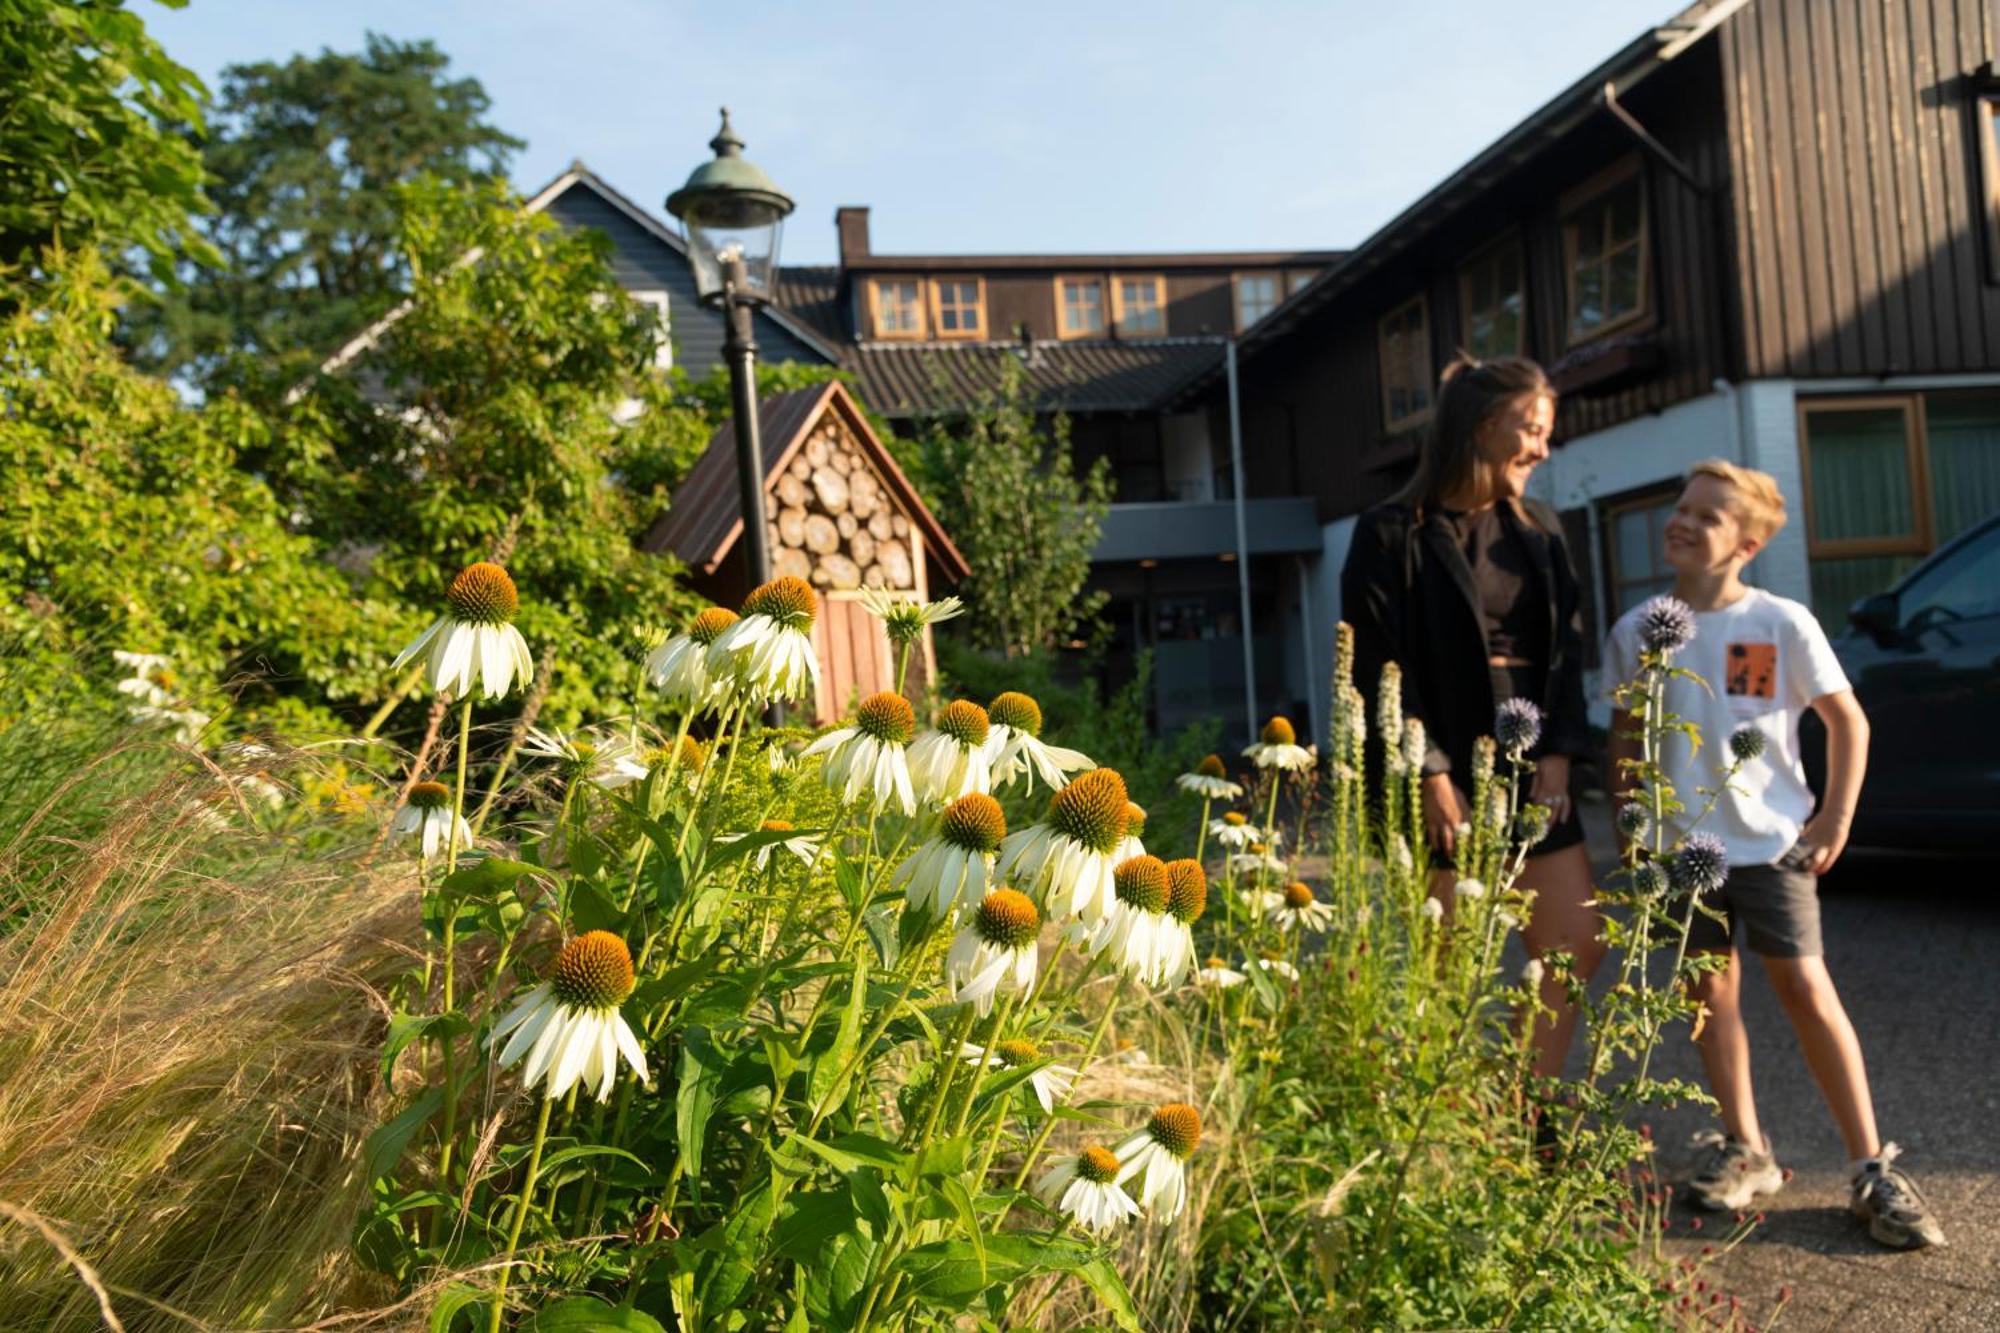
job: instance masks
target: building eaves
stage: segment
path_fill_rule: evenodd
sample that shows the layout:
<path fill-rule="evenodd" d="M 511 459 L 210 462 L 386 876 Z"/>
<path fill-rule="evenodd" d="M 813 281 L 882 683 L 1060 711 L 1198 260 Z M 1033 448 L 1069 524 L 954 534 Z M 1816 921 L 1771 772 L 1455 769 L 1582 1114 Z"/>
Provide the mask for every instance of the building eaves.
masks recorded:
<path fill-rule="evenodd" d="M 1603 107 L 1606 88 L 1621 96 L 1716 29 L 1750 0 L 1697 0 L 1664 23 L 1638 37 L 1561 92 L 1392 219 L 1243 335 L 1239 343 L 1239 361 L 1252 358 L 1410 247 L 1472 199 L 1548 148 Z M 1183 386 L 1166 406 L 1180 406 L 1213 385 L 1219 371 L 1212 371 Z"/>
<path fill-rule="evenodd" d="M 857 377 L 860 395 L 876 413 L 894 420 L 958 414 L 991 400 L 1010 364 L 1019 368 L 1037 409 L 1078 413 L 1151 411 L 1192 379 L 1221 363 L 1225 340 L 1214 338 L 1168 338 L 1126 341 L 1096 340 L 967 343 L 961 342 L 869 342 L 851 346 L 841 365 Z"/>
<path fill-rule="evenodd" d="M 1335 250 L 1295 250 L 1289 251 L 1180 252 L 1097 254 L 921 255 L 869 255 L 855 259 L 849 267 L 855 272 L 1003 271 L 1211 269 L 1241 267 L 1319 267 L 1338 262 L 1344 252 Z"/>

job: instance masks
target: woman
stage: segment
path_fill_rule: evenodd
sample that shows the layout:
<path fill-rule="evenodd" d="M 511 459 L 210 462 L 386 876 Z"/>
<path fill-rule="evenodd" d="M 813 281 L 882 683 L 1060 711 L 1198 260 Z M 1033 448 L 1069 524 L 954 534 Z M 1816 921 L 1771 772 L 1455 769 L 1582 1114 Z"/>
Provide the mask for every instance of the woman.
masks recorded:
<path fill-rule="evenodd" d="M 1343 613 L 1355 630 L 1357 684 L 1372 693 L 1384 662 L 1397 661 L 1403 670 L 1403 708 L 1423 721 L 1429 748 L 1423 763 L 1423 818 L 1435 858 L 1450 861 L 1459 826 L 1471 818 L 1468 795 L 1473 741 L 1492 732 L 1498 702 L 1521 696 L 1540 706 L 1544 722 L 1527 797 L 1551 809 L 1550 832 L 1527 860 L 1519 885 L 1537 894 L 1523 937 L 1533 957 L 1565 949 L 1588 979 L 1604 954 L 1582 833 L 1569 789 L 1571 757 L 1585 753 L 1589 740 L 1582 685 L 1579 588 L 1554 512 L 1525 496 L 1529 476 L 1548 455 L 1556 394 L 1538 364 L 1518 357 L 1478 360 L 1463 355 L 1444 370 L 1431 432 L 1411 482 L 1395 499 L 1360 515 L 1342 576 Z M 1535 1030 L 1537 1074 L 1559 1076 L 1577 1022 L 1563 985 L 1550 970 L 1541 985 L 1541 999 L 1555 1017 Z M 1433 887 L 1449 901 L 1449 871 Z"/>

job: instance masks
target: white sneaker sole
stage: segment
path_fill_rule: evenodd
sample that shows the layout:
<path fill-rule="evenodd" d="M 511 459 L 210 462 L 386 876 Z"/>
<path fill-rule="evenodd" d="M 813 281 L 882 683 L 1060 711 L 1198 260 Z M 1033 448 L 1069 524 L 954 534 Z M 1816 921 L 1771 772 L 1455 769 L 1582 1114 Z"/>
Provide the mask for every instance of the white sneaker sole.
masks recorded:
<path fill-rule="evenodd" d="M 1782 1188 L 1784 1181 L 1782 1171 L 1775 1164 L 1762 1172 L 1745 1172 L 1727 1190 L 1707 1191 L 1691 1184 L 1688 1196 L 1698 1205 L 1710 1211 L 1731 1211 L 1747 1208 L 1759 1195 L 1774 1195 Z"/>

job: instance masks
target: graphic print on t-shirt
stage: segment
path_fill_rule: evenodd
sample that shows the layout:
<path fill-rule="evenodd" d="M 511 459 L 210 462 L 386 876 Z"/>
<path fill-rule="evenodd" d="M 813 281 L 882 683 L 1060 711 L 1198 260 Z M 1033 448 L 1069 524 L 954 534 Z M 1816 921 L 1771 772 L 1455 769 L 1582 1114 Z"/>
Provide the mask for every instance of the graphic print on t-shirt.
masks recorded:
<path fill-rule="evenodd" d="M 1776 643 L 1731 641 L 1727 647 L 1727 662 L 1726 693 L 1730 696 L 1774 700 L 1777 657 Z"/>

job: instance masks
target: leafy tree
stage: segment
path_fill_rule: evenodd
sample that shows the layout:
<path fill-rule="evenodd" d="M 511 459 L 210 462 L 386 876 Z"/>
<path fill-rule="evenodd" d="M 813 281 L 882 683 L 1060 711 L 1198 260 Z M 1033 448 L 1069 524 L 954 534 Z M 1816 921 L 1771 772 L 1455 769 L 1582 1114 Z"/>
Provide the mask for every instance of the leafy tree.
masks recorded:
<path fill-rule="evenodd" d="M 217 211 L 204 229 L 226 260 L 226 266 L 190 265 L 183 290 L 166 293 L 155 308 L 137 310 L 130 336 L 145 362 L 169 372 L 190 366 L 200 373 L 229 353 L 327 352 L 389 307 L 408 284 L 408 265 L 400 246 L 400 187 L 424 176 L 458 187 L 502 181 L 512 154 L 524 144 L 486 121 L 490 101 L 477 79 L 448 77 L 449 58 L 429 41 L 405 43 L 370 33 L 361 54 L 332 52 L 227 68 L 203 157 Z"/>
<path fill-rule="evenodd" d="M 1090 561 L 1112 493 L 1108 462 L 1100 458 L 1079 476 L 1070 451 L 1068 419 L 1059 414 L 1042 424 L 1020 366 L 1009 363 L 991 397 L 961 419 L 936 423 L 924 434 L 920 449 L 925 494 L 972 569 L 957 590 L 969 607 L 960 631 L 975 646 L 1015 658 L 1058 645 L 1092 624 L 1106 597 L 1101 591 L 1084 592 Z"/>
<path fill-rule="evenodd" d="M 203 87 L 195 74 L 171 60 L 121 0 L 0 0 L 0 170 L 0 267 L 29 273 L 40 268 L 44 252 L 56 244 L 73 251 L 97 245 L 117 254 L 133 247 L 146 256 L 156 278 L 166 279 L 181 254 L 208 263 L 216 254 L 191 224 L 191 215 L 204 210 L 201 158 L 186 136 L 201 131 Z M 160 0 L 178 9 L 186 0 Z"/>
<path fill-rule="evenodd" d="M 256 691 L 267 703 L 280 691 L 318 695 L 339 685 L 342 644 L 368 641 L 370 620 L 386 621 L 385 608 L 356 600 L 336 570 L 319 560 L 307 539 L 286 530 L 271 490 L 239 465 L 239 448 L 260 448 L 269 430 L 264 420 L 233 395 L 217 395 L 198 411 L 188 408 L 169 385 L 131 369 L 109 339 L 119 292 L 100 255 L 53 256 L 36 308 L 16 308 L 0 326 L 0 513 L 0 637 L 9 647 L 0 713 L 10 716 L 63 689 L 77 665 L 103 683 L 125 673 L 109 658 L 112 648 L 167 653 L 195 683 L 252 671 L 277 679 Z"/>

